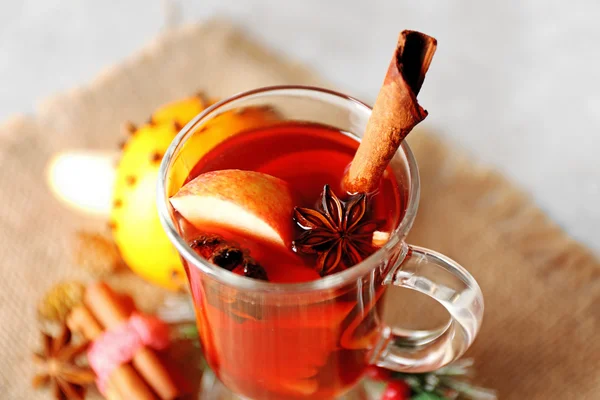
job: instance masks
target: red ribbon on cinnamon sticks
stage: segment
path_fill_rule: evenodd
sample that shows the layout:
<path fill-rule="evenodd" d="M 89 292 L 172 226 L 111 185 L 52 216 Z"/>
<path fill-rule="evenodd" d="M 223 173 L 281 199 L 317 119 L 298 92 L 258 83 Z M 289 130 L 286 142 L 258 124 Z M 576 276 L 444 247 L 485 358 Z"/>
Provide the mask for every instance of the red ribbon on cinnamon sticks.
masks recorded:
<path fill-rule="evenodd" d="M 101 379 L 100 388 L 105 389 L 106 397 L 111 400 L 153 400 L 157 398 L 164 400 L 171 400 L 180 396 L 182 392 L 165 366 L 154 350 L 161 348 L 166 344 L 168 335 L 165 331 L 165 326 L 156 320 L 138 316 L 130 317 L 135 311 L 133 303 L 114 292 L 107 284 L 100 282 L 88 287 L 84 297 L 84 304 L 71 312 L 67 321 L 70 328 L 84 335 L 88 340 L 117 341 L 114 345 L 101 345 L 99 353 L 102 349 L 112 351 L 123 350 L 124 355 L 115 355 L 108 360 L 96 359 L 99 364 L 107 363 L 108 365 L 98 367 L 98 372 Z M 117 362 L 125 359 L 131 359 L 128 363 Z M 151 339 L 152 335 L 159 335 Z M 94 355 L 91 362 L 94 363 Z M 125 344 L 121 343 L 125 339 Z"/>
<path fill-rule="evenodd" d="M 88 351 L 88 361 L 97 376 L 97 386 L 101 393 L 105 394 L 106 385 L 110 376 L 120 365 L 129 363 L 140 349 L 146 347 L 158 350 L 165 350 L 169 345 L 169 327 L 158 318 L 137 313 L 133 313 L 127 322 L 111 330 L 105 332 L 94 340 Z"/>

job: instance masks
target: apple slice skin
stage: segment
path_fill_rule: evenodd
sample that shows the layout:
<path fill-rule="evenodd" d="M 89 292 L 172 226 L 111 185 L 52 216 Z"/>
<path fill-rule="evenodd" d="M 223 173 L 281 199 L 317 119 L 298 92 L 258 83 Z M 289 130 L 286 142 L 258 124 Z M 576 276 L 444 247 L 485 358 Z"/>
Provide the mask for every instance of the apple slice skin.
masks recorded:
<path fill-rule="evenodd" d="M 288 182 L 261 172 L 238 170 L 220 170 L 202 174 L 186 184 L 170 199 L 172 206 L 187 220 L 198 229 L 202 229 L 205 225 L 213 225 L 250 235 L 280 245 L 287 246 L 291 243 L 293 231 L 292 216 L 294 204 L 294 197 Z"/>

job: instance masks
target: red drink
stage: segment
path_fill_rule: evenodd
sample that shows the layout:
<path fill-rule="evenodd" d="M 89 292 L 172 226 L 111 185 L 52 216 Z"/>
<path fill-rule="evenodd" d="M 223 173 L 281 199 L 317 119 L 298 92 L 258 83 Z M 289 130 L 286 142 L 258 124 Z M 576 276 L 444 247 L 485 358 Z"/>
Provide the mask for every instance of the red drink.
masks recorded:
<path fill-rule="evenodd" d="M 408 145 L 397 141 L 427 115 L 415 101 L 423 76 L 418 65 L 409 64 L 407 82 L 401 68 L 406 61 L 429 63 L 434 42 L 417 33 L 404 32 L 384 83 L 383 105 L 372 110 L 352 98 L 323 89 L 300 87 L 276 87 L 259 89 L 237 95 L 208 110 L 185 128 L 167 151 L 159 171 L 157 206 L 166 233 L 184 260 L 196 311 L 199 332 L 206 359 L 228 390 L 249 399 L 330 399 L 346 394 L 345 400 L 361 398 L 361 384 L 356 384 L 369 365 L 380 365 L 399 371 L 433 371 L 460 357 L 473 341 L 479 331 L 484 303 L 479 285 L 463 267 L 434 251 L 404 243 L 416 214 L 419 191 L 417 167 Z M 402 327 L 401 336 L 381 318 L 382 295 L 388 285 L 416 290 L 441 304 L 448 311 L 452 322 L 442 331 L 412 331 Z M 277 117 L 223 127 L 229 113 L 244 116 L 257 107 L 264 112 L 274 111 Z M 340 184 L 344 176 L 355 194 L 347 195 Z M 217 394 L 232 398 L 223 385 L 218 385 Z M 418 351 L 397 341 L 419 343 Z M 360 148 L 353 135 L 365 138 Z M 411 46 L 404 46 L 406 37 L 413 38 Z M 429 42 L 429 50 L 414 52 Z M 406 47 L 408 57 L 400 57 Z"/>
<path fill-rule="evenodd" d="M 194 296 L 200 334 L 206 358 L 218 377 L 235 392 L 257 399 L 323 399 L 337 396 L 352 387 L 362 375 L 369 363 L 369 354 L 379 337 L 381 296 L 385 287 L 382 282 L 390 267 L 375 269 L 369 277 L 357 282 L 312 297 L 310 302 L 264 301 L 244 297 L 233 290 L 227 291 L 201 275 L 199 269 L 185 265 Z M 343 200 L 347 197 L 341 186 L 342 178 L 358 146 L 355 139 L 338 131 L 321 125 L 289 122 L 237 135 L 223 142 L 202 158 L 189 175 L 187 181 L 209 171 L 236 169 L 261 172 L 286 180 L 296 195 L 297 206 L 314 208 L 326 183 Z M 263 266 L 271 283 L 295 283 L 319 279 L 320 275 L 314 270 L 315 256 L 298 254 L 290 248 L 283 250 L 265 241 L 211 226 L 202 227 L 201 233 L 180 217 L 180 227 L 185 239 L 190 242 L 200 234 L 215 233 L 247 250 Z M 378 192 L 369 200 L 370 218 L 383 221 L 377 230 L 390 233 L 403 217 L 406 203 L 406 190 L 398 184 L 389 170 L 382 180 Z"/>

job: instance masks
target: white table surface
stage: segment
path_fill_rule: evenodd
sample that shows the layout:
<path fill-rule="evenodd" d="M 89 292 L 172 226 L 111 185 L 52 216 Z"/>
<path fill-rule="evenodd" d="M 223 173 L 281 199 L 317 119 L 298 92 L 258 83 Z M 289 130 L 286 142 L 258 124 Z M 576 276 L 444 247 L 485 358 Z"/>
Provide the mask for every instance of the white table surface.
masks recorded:
<path fill-rule="evenodd" d="M 380 0 L 262 0 L 129 0 L 125 1 L 65 0 L 0 0 L 0 121 L 12 114 L 34 112 L 36 101 L 55 93 L 85 83 L 105 67 L 115 63 L 141 47 L 161 31 L 177 24 L 202 20 L 216 15 L 229 16 L 268 45 L 317 69 L 324 77 L 367 101 L 374 100 L 386 69 L 399 31 L 406 28 L 421 30 L 436 37 L 440 45 L 420 96 L 420 103 L 431 112 L 424 124 L 483 162 L 496 168 L 518 184 L 558 223 L 574 237 L 590 246 L 600 255 L 600 29 L 600 3 L 593 1 L 507 0 L 503 1 L 459 0 L 420 1 Z"/>

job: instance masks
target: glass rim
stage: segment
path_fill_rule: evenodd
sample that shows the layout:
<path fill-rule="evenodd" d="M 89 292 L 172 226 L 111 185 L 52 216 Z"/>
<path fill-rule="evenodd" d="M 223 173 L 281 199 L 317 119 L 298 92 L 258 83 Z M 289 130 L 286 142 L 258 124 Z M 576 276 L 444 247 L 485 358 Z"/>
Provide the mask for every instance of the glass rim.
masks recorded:
<path fill-rule="evenodd" d="M 295 85 L 279 85 L 263 87 L 238 93 L 212 105 L 200 113 L 181 129 L 167 149 L 159 167 L 157 183 L 157 210 L 163 228 L 169 239 L 181 256 L 212 278 L 222 283 L 242 290 L 256 292 L 293 293 L 329 290 L 357 280 L 376 267 L 381 257 L 392 250 L 402 242 L 413 224 L 418 206 L 420 186 L 418 168 L 413 154 L 405 139 L 396 154 L 401 153 L 408 164 L 408 176 L 410 180 L 408 191 L 408 201 L 405 214 L 384 245 L 364 260 L 348 269 L 313 281 L 297 283 L 275 283 L 256 280 L 243 277 L 221 268 L 216 267 L 193 251 L 186 241 L 180 236 L 171 215 L 166 184 L 173 158 L 181 147 L 193 134 L 196 125 L 224 106 L 255 95 L 295 92 L 308 95 L 317 93 L 342 99 L 367 110 L 371 114 L 372 108 L 365 103 L 353 97 L 331 90 L 313 86 Z M 358 140 L 354 133 L 349 132 Z"/>

